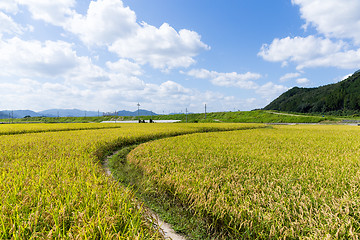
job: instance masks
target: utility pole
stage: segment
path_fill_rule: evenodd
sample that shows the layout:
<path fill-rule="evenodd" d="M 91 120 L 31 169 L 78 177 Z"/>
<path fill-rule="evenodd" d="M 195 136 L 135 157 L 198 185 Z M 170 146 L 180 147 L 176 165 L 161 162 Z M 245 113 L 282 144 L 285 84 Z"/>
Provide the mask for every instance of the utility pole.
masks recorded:
<path fill-rule="evenodd" d="M 140 105 L 138 101 L 137 107 L 138 105 L 138 120 L 140 120 L 139 115 L 139 109 Z"/>
<path fill-rule="evenodd" d="M 206 103 L 205 105 L 205 120 L 206 118 Z"/>

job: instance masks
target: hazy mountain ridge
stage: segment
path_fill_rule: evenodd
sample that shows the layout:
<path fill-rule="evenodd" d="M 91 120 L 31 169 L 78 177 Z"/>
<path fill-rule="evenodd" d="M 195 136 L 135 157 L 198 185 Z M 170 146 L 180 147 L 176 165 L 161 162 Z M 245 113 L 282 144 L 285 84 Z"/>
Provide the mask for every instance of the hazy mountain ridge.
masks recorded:
<path fill-rule="evenodd" d="M 31 110 L 2 110 L 4 111 L 0 111 L 0 118 L 22 118 L 26 116 L 37 117 L 42 116 L 42 115 L 38 113 Z"/>

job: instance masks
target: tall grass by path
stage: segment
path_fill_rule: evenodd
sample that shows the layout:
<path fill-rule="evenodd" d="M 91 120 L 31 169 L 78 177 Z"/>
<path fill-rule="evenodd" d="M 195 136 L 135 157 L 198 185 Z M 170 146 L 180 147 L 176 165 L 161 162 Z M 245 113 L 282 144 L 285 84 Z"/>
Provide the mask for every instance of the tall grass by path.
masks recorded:
<path fill-rule="evenodd" d="M 121 128 L 80 130 L 53 132 L 27 133 L 12 135 L 0 135 L 0 194 L 1 198 L 0 207 L 0 239 L 7 239 L 161 239 L 162 235 L 153 228 L 148 216 L 134 196 L 133 192 L 123 187 L 119 187 L 117 183 L 105 175 L 99 164 L 107 154 L 123 146 L 161 137 L 205 131 L 214 131 L 261 127 L 260 125 L 230 124 L 122 124 Z M 55 126 L 59 129 L 63 126 Z"/>
<path fill-rule="evenodd" d="M 278 126 L 271 128 L 215 133 L 203 133 L 176 137 L 142 144 L 128 155 L 129 162 L 138 167 L 144 175 L 141 183 L 150 195 L 169 195 L 181 205 L 186 206 L 200 219 L 205 220 L 214 235 L 212 237 L 220 236 L 232 239 L 358 239 L 360 235 L 360 128 L 351 126 L 320 126 Z"/>

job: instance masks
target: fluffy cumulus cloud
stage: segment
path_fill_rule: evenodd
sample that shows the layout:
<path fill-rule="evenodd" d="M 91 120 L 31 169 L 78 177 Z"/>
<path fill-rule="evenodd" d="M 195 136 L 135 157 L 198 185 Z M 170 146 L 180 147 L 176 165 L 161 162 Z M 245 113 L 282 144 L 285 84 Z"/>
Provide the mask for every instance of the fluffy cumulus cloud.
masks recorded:
<path fill-rule="evenodd" d="M 306 22 L 305 28 L 310 25 L 315 27 L 319 33 L 321 33 L 328 37 L 332 37 L 340 39 L 347 38 L 354 40 L 355 44 L 360 44 L 360 16 L 358 12 L 360 8 L 360 1 L 356 0 L 349 0 L 345 1 L 337 0 L 292 0 L 292 3 L 298 5 L 300 8 L 301 16 Z"/>
<path fill-rule="evenodd" d="M 286 74 L 281 77 L 280 76 L 280 80 L 279 78 L 280 82 L 285 82 L 289 80 L 289 79 L 293 79 L 298 77 L 302 74 L 298 73 L 288 73 Z"/>
<path fill-rule="evenodd" d="M 21 25 L 17 24 L 11 17 L 0 11 L 0 36 L 3 34 L 22 34 L 24 29 Z"/>
<path fill-rule="evenodd" d="M 265 84 L 256 89 L 256 93 L 260 94 L 263 98 L 265 98 L 267 102 L 269 102 L 284 92 L 288 90 L 288 88 L 282 85 L 275 84 L 271 82 L 269 82 Z"/>
<path fill-rule="evenodd" d="M 52 108 L 62 108 L 66 107 L 85 109 L 115 109 L 136 107 L 136 103 L 140 101 L 143 108 L 149 109 L 159 112 L 165 111 L 167 112 L 180 111 L 187 107 L 193 111 L 203 102 L 214 105 L 224 99 L 223 95 L 210 92 L 200 92 L 196 90 L 187 88 L 173 81 L 169 81 L 159 84 L 146 83 L 133 74 L 137 65 L 126 60 L 122 60 L 114 63 L 107 62 L 109 67 L 115 71 L 107 71 L 91 62 L 89 58 L 76 56 L 70 46 L 62 42 L 48 42 L 43 44 L 37 41 L 26 42 L 16 38 L 8 41 L 3 47 L 9 51 L 0 62 L 8 71 L 0 75 L 0 94 L 8 100 L 0 104 L 1 109 L 24 108 L 31 105 L 31 109 L 38 110 L 48 108 L 50 103 Z M 23 54 L 19 59 L 17 55 L 10 58 L 14 49 L 20 49 Z M 60 62 L 68 62 L 68 66 L 62 66 Z M 16 78 L 12 80 L 8 79 L 6 74 Z M 57 56 L 61 53 L 58 49 L 62 49 L 63 55 Z M 125 71 L 118 71 L 127 68 L 131 70 Z M 54 57 L 64 58 L 60 61 Z M 60 79 L 54 79 L 57 75 Z M 7 64 L 5 59 L 9 60 Z"/>
<path fill-rule="evenodd" d="M 265 44 L 263 45 L 259 54 L 261 56 L 266 60 L 271 61 L 286 61 L 288 60 L 298 62 L 303 62 L 309 59 L 320 57 L 326 55 L 335 53 L 341 51 L 345 47 L 345 43 L 341 41 L 335 43 L 328 39 L 320 38 L 312 36 L 304 37 L 296 37 L 292 38 L 288 37 L 281 39 L 274 39 L 270 45 Z"/>
<path fill-rule="evenodd" d="M 186 73 L 186 74 L 193 77 L 201 79 L 206 79 L 210 80 L 212 84 L 219 86 L 234 87 L 238 87 L 244 89 L 254 89 L 258 88 L 258 84 L 253 81 L 258 79 L 262 77 L 260 74 L 256 73 L 246 72 L 248 73 L 240 74 L 235 72 L 227 73 L 220 73 L 215 71 L 211 71 L 204 69 L 193 69 Z"/>
<path fill-rule="evenodd" d="M 82 57 L 78 57 L 73 49 L 71 44 L 61 41 L 51 41 L 41 42 L 36 40 L 28 41 L 24 41 L 17 37 L 9 39 L 0 41 L 0 62 L 2 69 L 0 75 L 7 76 L 19 76 L 23 77 L 36 76 L 41 76 L 54 77 L 65 74 L 76 66 Z"/>
<path fill-rule="evenodd" d="M 133 60 L 140 64 L 149 64 L 153 67 L 158 69 L 167 70 L 179 67 L 188 67 L 196 62 L 194 58 L 201 50 L 206 50 L 210 48 L 201 41 L 200 35 L 196 32 L 185 29 L 177 31 L 168 24 L 164 23 L 158 28 L 143 22 L 139 24 L 136 20 L 136 14 L 128 7 L 124 7 L 122 0 L 100 0 L 96 2 L 91 2 L 86 15 L 74 14 L 73 17 L 68 19 L 64 25 L 65 29 L 77 35 L 86 44 L 90 46 L 95 45 L 108 47 L 109 51 L 116 53 L 119 57 Z"/>
<path fill-rule="evenodd" d="M 126 59 L 120 59 L 116 62 L 109 62 L 111 61 L 106 62 L 106 65 L 111 71 L 119 73 L 122 73 L 126 75 L 142 75 L 143 72 L 140 65 L 136 63 L 130 61 Z"/>
<path fill-rule="evenodd" d="M 173 81 L 167 81 L 159 85 L 155 84 L 146 84 L 142 93 L 142 101 L 145 107 L 148 103 L 148 109 L 151 109 L 151 107 L 155 107 L 158 112 L 161 113 L 164 111 L 164 113 L 175 112 L 185 112 L 185 107 L 190 111 L 202 111 L 205 103 L 211 108 L 216 109 L 226 109 L 227 103 L 227 98 L 222 94 L 210 91 L 201 92 L 195 89 L 186 88 L 180 84 Z"/>
<path fill-rule="evenodd" d="M 86 56 L 78 56 L 72 44 L 62 41 L 47 41 L 43 42 L 35 40 L 27 41 L 15 37 L 7 40 L 0 40 L 0 63 L 3 68 L 0 74 L 0 80 L 5 81 L 9 79 L 35 79 L 40 82 L 48 82 L 46 81 L 65 83 L 78 86 L 84 88 L 96 89 L 97 87 L 105 82 L 111 82 L 112 76 L 116 74 L 111 74 L 104 69 L 94 64 L 90 58 Z M 114 76 L 115 81 L 119 81 Z M 129 79 L 124 77 L 121 79 Z"/>
<path fill-rule="evenodd" d="M 197 111 L 202 109 L 204 103 L 208 103 L 212 108 L 216 107 L 227 107 L 224 102 L 225 96 L 221 94 L 207 91 L 202 92 L 192 89 L 186 88 L 180 84 L 170 80 L 160 84 L 143 83 L 137 87 L 120 84 L 116 87 L 109 87 L 110 85 L 115 86 L 108 81 L 96 87 L 96 91 L 90 88 L 85 89 L 76 85 L 67 82 L 61 83 L 44 82 L 28 78 L 25 78 L 11 82 L 0 82 L 0 94 L 6 97 L 7 101 L 0 103 L 0 108 L 4 109 L 23 108 L 30 105 L 33 110 L 40 110 L 46 108 L 49 102 L 53 108 L 61 108 L 67 107 L 94 110 L 104 110 L 113 111 L 120 108 L 124 108 L 135 111 L 137 102 L 141 102 L 141 108 L 152 110 L 159 113 L 180 112 L 185 112 L 185 107 L 190 111 Z M 218 106 L 220 102 L 225 106 Z"/>
<path fill-rule="evenodd" d="M 51 106 L 55 108 L 59 107 L 77 105 L 73 107 L 79 107 L 80 104 L 76 104 L 77 102 L 81 103 L 82 98 L 86 98 L 86 90 L 81 90 L 76 88 L 72 86 L 56 83 L 51 83 L 49 82 L 43 83 L 39 81 L 28 78 L 22 78 L 16 81 L 8 82 L 0 82 L 0 94 L 6 97 L 7 101 L 0 104 L 1 109 L 14 109 L 25 108 L 31 106 L 31 110 L 42 110 L 47 103 L 51 103 Z"/>
<path fill-rule="evenodd" d="M 142 74 L 141 68 L 136 63 L 123 59 L 113 62 L 106 62 L 107 69 L 94 65 L 89 57 L 78 56 L 72 44 L 61 41 L 26 41 L 16 37 L 0 41 L 0 63 L 3 67 L 0 76 L 0 94 L 8 100 L 0 104 L 0 109 L 10 109 L 29 108 L 39 110 L 50 107 L 55 108 L 67 107 L 85 109 L 118 109 L 120 105 L 130 109 L 132 105 L 136 107 L 135 102 L 141 101 L 144 108 L 160 112 L 164 109 L 168 112 L 177 111 L 186 107 L 194 111 L 199 103 L 206 102 L 215 104 L 223 99 L 223 95 L 210 92 L 202 92 L 184 87 L 180 84 L 170 80 L 160 84 L 146 83 L 137 77 Z"/>
<path fill-rule="evenodd" d="M 97 1 L 91 1 L 86 15 L 76 14 L 64 23 L 64 28 L 73 33 L 79 36 L 82 41 L 88 45 L 109 45 L 119 39 L 126 38 L 134 34 L 138 30 L 139 26 L 136 21 L 136 14 L 128 7 L 124 7 L 122 1 L 118 0 L 101 0 Z"/>
<path fill-rule="evenodd" d="M 12 0 L 3 0 L 1 1 L 0 2 L 0 10 L 2 10 L 6 12 L 12 13 L 16 13 L 18 10 L 18 5 L 16 1 Z"/>
<path fill-rule="evenodd" d="M 288 37 L 281 39 L 274 39 L 270 45 L 266 44 L 263 45 L 258 55 L 264 58 L 265 60 L 273 62 L 286 62 L 288 61 L 297 63 L 299 69 L 309 66 L 308 61 L 316 59 L 321 59 L 332 55 L 342 51 L 346 47 L 345 43 L 341 41 L 337 42 L 332 42 L 331 40 L 312 36 L 304 37 L 296 37 L 292 38 Z"/>
<path fill-rule="evenodd" d="M 32 15 L 33 19 L 42 20 L 46 22 L 57 26 L 61 26 L 68 21 L 68 18 L 73 16 L 75 12 L 72 8 L 75 6 L 75 0 L 47 1 L 49 0 L 13 0 L 16 2 L 27 7 Z"/>
<path fill-rule="evenodd" d="M 340 41 L 334 42 L 329 39 L 312 36 L 306 37 L 296 37 L 292 38 L 288 37 L 281 39 L 274 39 L 270 45 L 266 44 L 263 45 L 258 55 L 267 61 L 276 62 L 282 62 L 284 66 L 288 62 L 294 62 L 299 70 L 312 67 L 335 67 L 347 69 L 350 69 L 358 67 L 360 62 L 360 49 L 355 50 L 349 49 L 350 47 L 347 43 Z"/>
<path fill-rule="evenodd" d="M 202 42 L 199 34 L 193 31 L 183 29 L 178 32 L 166 23 L 162 24 L 159 29 L 143 22 L 134 35 L 126 38 L 118 38 L 109 48 L 109 50 L 116 53 L 123 58 L 130 58 L 141 64 L 148 63 L 155 68 L 165 70 L 180 67 L 188 67 L 195 63 L 194 57 L 198 54 L 200 50 L 209 49 L 207 45 Z"/>
<path fill-rule="evenodd" d="M 288 90 L 288 88 L 282 85 L 272 83 L 271 81 L 261 85 L 253 81 L 262 77 L 262 74 L 248 72 L 244 74 L 240 74 L 235 72 L 229 73 L 220 73 L 215 71 L 211 71 L 204 69 L 193 69 L 184 74 L 200 79 L 207 79 L 213 84 L 217 86 L 230 87 L 236 87 L 241 89 L 254 90 L 255 93 L 259 95 L 261 99 L 265 99 L 266 103 L 267 103 L 275 98 L 280 94 Z M 252 103 L 256 102 L 258 104 L 257 106 L 265 104 L 264 102 L 260 103 L 252 98 L 249 98 L 248 101 Z M 249 106 L 248 102 L 242 102 L 241 106 L 242 105 Z M 257 105 L 253 104 L 255 106 Z"/>
<path fill-rule="evenodd" d="M 357 0 L 351 0 L 344 2 L 337 0 L 292 0 L 293 4 L 299 6 L 301 16 L 305 21 L 304 28 L 315 27 L 318 36 L 311 35 L 306 37 L 288 37 L 280 39 L 274 39 L 271 44 L 264 44 L 258 54 L 266 61 L 277 62 L 281 62 L 283 66 L 288 66 L 289 61 L 296 64 L 298 70 L 313 67 L 333 67 L 345 69 L 351 69 L 358 68 L 360 63 L 360 51 L 359 47 L 360 43 L 360 16 L 357 10 L 360 9 L 360 2 Z"/>
<path fill-rule="evenodd" d="M 33 19 L 42 20 L 48 23 L 58 26 L 62 26 L 76 13 L 73 9 L 77 1 L 73 0 L 49 1 L 47 0 L 0 0 L 0 9 L 6 12 L 15 14 L 19 12 L 19 6 L 25 6 L 31 14 Z"/>
<path fill-rule="evenodd" d="M 300 69 L 308 67 L 335 67 L 345 69 L 355 69 L 359 68 L 360 64 L 360 49 L 356 49 L 358 50 L 352 50 L 336 52 L 333 53 L 328 55 L 321 56 L 317 58 L 309 59 L 306 61 L 302 62 L 298 65 L 298 69 Z"/>
<path fill-rule="evenodd" d="M 13 0 L 18 4 L 9 4 L 12 2 L 7 2 L 0 4 L 0 9 L 12 9 L 16 11 L 18 5 L 26 6 L 34 19 L 41 20 L 53 25 L 62 27 L 66 31 L 78 36 L 80 40 L 89 47 L 107 47 L 110 51 L 115 53 L 121 58 L 131 59 L 140 64 L 149 64 L 153 67 L 158 69 L 167 70 L 180 67 L 188 67 L 196 62 L 194 58 L 200 51 L 210 49 L 210 47 L 201 41 L 201 37 L 198 33 L 186 29 L 176 30 L 168 24 L 164 23 L 158 28 L 144 22 L 138 24 L 135 12 L 125 6 L 121 0 L 105 0 L 91 1 L 88 9 L 85 15 L 76 12 L 73 8 L 77 5 L 75 0 L 52 1 L 42 0 Z"/>
<path fill-rule="evenodd" d="M 297 81 L 296 82 L 301 85 L 305 85 L 310 82 L 309 79 L 305 78 L 299 78 L 295 80 Z"/>
<path fill-rule="evenodd" d="M 144 72 L 141 65 L 148 64 L 158 69 L 165 70 L 180 67 L 187 67 L 195 63 L 194 57 L 202 50 L 210 49 L 207 45 L 201 41 L 200 35 L 196 32 L 184 29 L 177 31 L 166 22 L 158 28 L 145 23 L 137 23 L 136 14 L 128 7 L 124 7 L 122 0 L 105 0 L 91 1 L 85 14 L 81 14 L 75 11 L 76 0 L 53 1 L 39 0 L 2 0 L 0 4 L 0 64 L 2 68 L 0 75 L 0 92 L 8 101 L 1 103 L 0 107 L 4 109 L 15 108 L 23 108 L 42 109 L 50 107 L 62 107 L 66 106 L 87 109 L 109 109 L 121 106 L 132 106 L 136 102 L 141 101 L 144 108 L 152 106 L 152 110 L 159 111 L 167 106 L 178 107 L 194 107 L 199 102 L 218 102 L 225 97 L 221 94 L 210 92 L 202 92 L 184 87 L 180 84 L 173 81 L 168 81 L 158 84 L 147 83 L 139 78 Z M 11 16 L 20 15 L 25 11 L 34 19 L 44 23 L 48 27 L 55 26 L 63 28 L 61 35 L 63 40 L 53 40 L 41 41 L 22 38 L 29 27 L 16 22 Z M 107 50 L 118 55 L 118 59 L 111 57 L 112 61 L 105 61 L 97 66 L 89 55 L 97 54 L 97 50 Z M 72 44 L 75 35 L 83 43 L 88 51 L 79 55 L 79 45 Z M 98 62 L 100 58 L 93 57 Z"/>

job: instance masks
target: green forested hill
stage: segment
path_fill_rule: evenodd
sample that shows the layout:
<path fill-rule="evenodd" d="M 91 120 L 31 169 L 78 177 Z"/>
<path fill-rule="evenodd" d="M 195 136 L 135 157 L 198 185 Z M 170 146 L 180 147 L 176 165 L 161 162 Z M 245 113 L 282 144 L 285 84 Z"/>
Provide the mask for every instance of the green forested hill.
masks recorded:
<path fill-rule="evenodd" d="M 353 75 L 342 81 L 337 83 L 314 88 L 303 88 L 295 87 L 284 93 L 264 108 L 266 110 L 275 110 L 291 112 L 310 113 L 340 113 L 351 114 L 360 112 L 360 71 L 356 71 Z"/>

